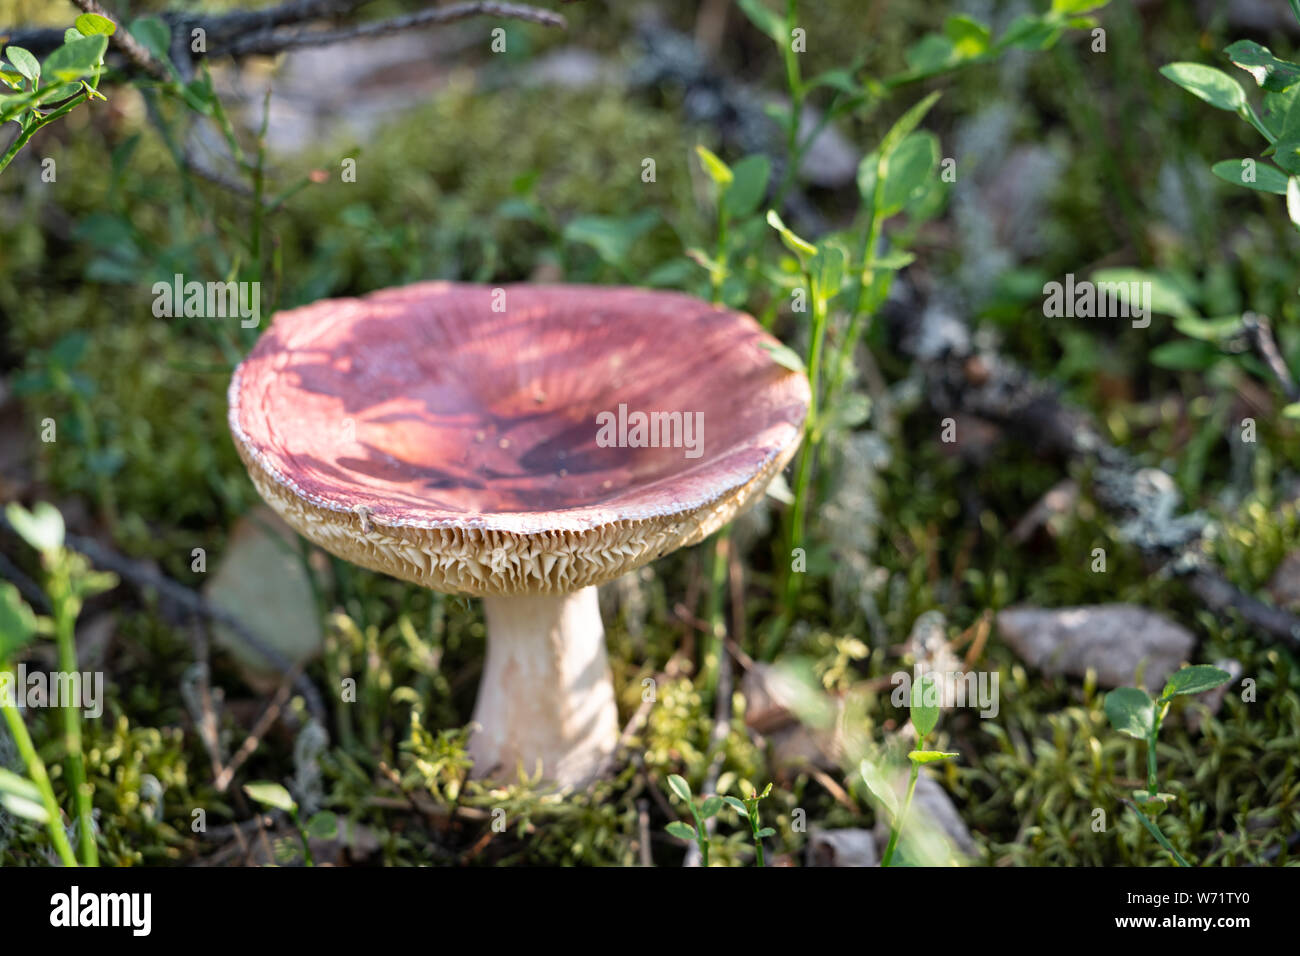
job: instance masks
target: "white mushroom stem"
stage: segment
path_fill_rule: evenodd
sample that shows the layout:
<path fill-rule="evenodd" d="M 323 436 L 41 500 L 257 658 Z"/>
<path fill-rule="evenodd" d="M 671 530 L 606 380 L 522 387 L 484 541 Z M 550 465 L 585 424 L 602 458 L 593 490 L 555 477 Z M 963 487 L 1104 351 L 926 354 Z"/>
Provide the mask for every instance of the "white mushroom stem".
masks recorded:
<path fill-rule="evenodd" d="M 473 732 L 469 745 L 475 775 L 514 780 L 520 763 L 527 774 L 533 775 L 540 759 L 544 779 L 560 785 L 581 787 L 593 779 L 605 758 L 614 750 L 620 732 L 614 692 L 595 586 L 565 595 L 494 596 L 484 598 L 488 636 L 486 658 L 473 719 L 481 728 Z"/>

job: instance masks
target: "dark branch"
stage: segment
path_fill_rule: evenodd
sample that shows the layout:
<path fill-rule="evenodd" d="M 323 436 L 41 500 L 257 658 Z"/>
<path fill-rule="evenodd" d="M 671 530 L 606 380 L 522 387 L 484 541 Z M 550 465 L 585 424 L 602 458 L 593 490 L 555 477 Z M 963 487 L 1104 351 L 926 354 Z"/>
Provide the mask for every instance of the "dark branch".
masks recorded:
<path fill-rule="evenodd" d="M 207 57 L 272 54 L 288 48 L 332 43 L 411 28 L 441 25 L 472 17 L 483 16 L 522 20 L 546 26 L 566 28 L 567 20 L 555 12 L 518 3 L 492 2 L 472 2 L 428 9 L 386 21 L 366 22 L 336 29 L 281 30 L 286 27 L 332 24 L 366 4 L 369 0 L 289 0 L 276 6 L 258 10 L 213 14 L 169 10 L 159 15 L 173 31 L 173 55 L 189 52 L 189 36 L 197 28 L 205 32 Z M 64 29 L 19 27 L 0 33 L 8 42 L 25 48 L 40 57 L 62 45 Z M 119 60 L 129 70 L 139 71 L 145 68 L 124 51 Z M 183 75 L 187 74 L 189 63 L 177 64 Z M 128 35 L 123 25 L 114 37 Z"/>
<path fill-rule="evenodd" d="M 1006 431 L 1048 455 L 1091 464 L 1094 496 L 1102 507 L 1123 521 L 1118 534 L 1138 549 L 1149 563 L 1185 578 L 1191 590 L 1209 609 L 1223 618 L 1235 611 L 1243 620 L 1290 647 L 1300 651 L 1300 618 L 1241 591 L 1207 560 L 1199 545 L 1209 521 L 1197 512 L 1183 513 L 1181 499 L 1169 476 L 1158 469 L 1145 468 L 1128 453 L 1110 444 L 1088 415 L 1063 403 L 1055 390 L 996 353 L 978 348 L 959 313 L 936 299 L 928 300 L 909 283 L 899 282 L 884 314 L 897 350 L 915 360 L 924 375 L 931 407 L 940 415 L 965 414 L 1004 426 Z"/>
<path fill-rule="evenodd" d="M 269 54 L 304 46 L 321 46 L 357 39 L 383 35 L 426 26 L 443 24 L 478 16 L 516 19 L 564 29 L 566 20 L 553 12 L 512 3 L 492 2 L 470 2 L 447 7 L 430 9 L 386 20 L 362 23 L 336 30 L 303 30 L 291 32 L 265 32 L 238 39 L 222 52 L 237 57 L 255 54 Z"/>

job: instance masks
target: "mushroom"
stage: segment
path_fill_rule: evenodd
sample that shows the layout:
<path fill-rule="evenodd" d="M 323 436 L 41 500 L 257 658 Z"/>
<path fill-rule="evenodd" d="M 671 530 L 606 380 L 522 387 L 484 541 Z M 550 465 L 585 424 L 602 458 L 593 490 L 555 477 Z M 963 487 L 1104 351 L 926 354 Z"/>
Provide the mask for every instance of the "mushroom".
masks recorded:
<path fill-rule="evenodd" d="M 772 360 L 774 341 L 752 318 L 681 294 L 632 288 L 525 284 L 500 287 L 434 282 L 380 291 L 363 298 L 328 300 L 279 313 L 235 373 L 229 389 L 229 423 L 237 449 L 259 494 L 303 536 L 343 559 L 432 589 L 484 598 L 488 642 L 470 741 L 476 776 L 537 770 L 559 786 L 580 786 L 592 779 L 616 745 L 620 728 L 595 587 L 713 533 L 759 497 L 797 448 L 810 396 L 807 378 Z"/>

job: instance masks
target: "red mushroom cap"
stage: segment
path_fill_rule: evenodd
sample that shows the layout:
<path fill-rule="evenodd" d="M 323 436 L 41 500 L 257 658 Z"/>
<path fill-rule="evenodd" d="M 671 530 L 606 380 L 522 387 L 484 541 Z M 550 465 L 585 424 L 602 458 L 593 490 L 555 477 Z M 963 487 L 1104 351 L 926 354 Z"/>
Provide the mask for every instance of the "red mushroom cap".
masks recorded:
<path fill-rule="evenodd" d="M 612 579 L 678 547 L 702 540 L 759 496 L 797 448 L 810 396 L 807 378 L 776 363 L 763 346 L 774 341 L 751 317 L 681 294 L 620 287 L 511 285 L 501 287 L 436 282 L 380 291 L 363 298 L 328 300 L 278 314 L 232 378 L 228 421 L 238 449 L 260 494 L 306 537 L 343 558 L 435 589 L 469 594 L 563 593 Z M 648 436 L 624 425 L 622 447 L 601 440 L 636 413 L 660 413 Z M 633 447 L 641 436 L 673 447 Z M 701 442 L 688 446 L 702 414 Z"/>

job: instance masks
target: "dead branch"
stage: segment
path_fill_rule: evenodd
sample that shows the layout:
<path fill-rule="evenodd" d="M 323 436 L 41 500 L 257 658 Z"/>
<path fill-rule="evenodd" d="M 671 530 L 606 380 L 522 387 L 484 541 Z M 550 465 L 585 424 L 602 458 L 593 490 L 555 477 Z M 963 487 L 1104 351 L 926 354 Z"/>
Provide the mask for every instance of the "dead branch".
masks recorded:
<path fill-rule="evenodd" d="M 1088 415 L 1063 403 L 1055 390 L 991 349 L 979 345 L 952 305 L 922 294 L 912 282 L 897 282 L 896 293 L 883 312 L 891 339 L 898 351 L 914 360 L 923 375 L 930 404 L 937 414 L 974 416 L 999 425 L 1042 452 L 1068 460 L 1084 462 L 1091 466 L 1093 494 L 1100 505 L 1122 521 L 1119 537 L 1136 547 L 1150 564 L 1187 580 L 1191 592 L 1209 609 L 1223 618 L 1234 612 L 1244 620 L 1292 649 L 1300 649 L 1300 617 L 1269 605 L 1235 587 L 1198 547 L 1211 521 L 1198 512 L 1184 512 L 1180 496 L 1168 475 L 1158 469 L 1142 467 L 1131 455 L 1109 443 Z"/>
<path fill-rule="evenodd" d="M 323 45 L 417 28 L 443 25 L 478 16 L 520 20 L 550 27 L 567 28 L 566 18 L 552 11 L 519 3 L 499 2 L 470 2 L 431 8 L 382 21 L 365 22 L 328 29 L 322 28 L 354 13 L 369 0 L 288 0 L 276 6 L 258 10 L 211 14 L 176 10 L 159 14 L 173 34 L 172 57 L 185 56 L 187 61 L 176 64 L 182 75 L 189 75 L 193 59 L 221 57 L 239 58 L 251 55 L 270 55 L 295 47 Z M 161 65 L 122 26 L 113 36 L 114 46 L 122 55 L 119 62 L 128 72 L 143 72 L 156 77 L 164 76 Z M 40 57 L 63 45 L 63 28 L 34 28 L 21 26 L 0 32 L 11 43 L 25 48 Z M 83 9 L 102 14 L 122 25 L 119 17 L 103 13 L 96 0 L 73 0 Z M 204 32 L 206 53 L 192 53 L 190 39 L 196 29 Z M 286 30 L 290 27 L 304 27 L 308 29 Z"/>
<path fill-rule="evenodd" d="M 366 22 L 335 30 L 306 30 L 290 32 L 266 32 L 238 39 L 222 52 L 236 58 L 256 54 L 271 54 L 302 46 L 322 46 L 346 41 L 383 35 L 480 16 L 514 19 L 560 28 L 567 26 L 564 18 L 549 11 L 512 3 L 490 2 L 470 2 L 447 7 L 429 9 L 380 21 Z"/>
<path fill-rule="evenodd" d="M 295 666 L 234 615 L 212 604 L 199 593 L 167 577 L 148 564 L 120 555 L 93 538 L 69 534 L 65 536 L 65 546 L 82 554 L 98 567 L 113 572 L 142 590 L 152 590 L 165 600 L 191 615 L 198 615 L 225 625 L 235 636 L 282 674 L 292 673 Z M 299 673 L 293 684 L 303 697 L 309 710 L 323 728 L 326 720 L 325 709 L 319 692 L 305 675 Z M 9 521 L 0 514 L 0 527 L 12 531 Z"/>

